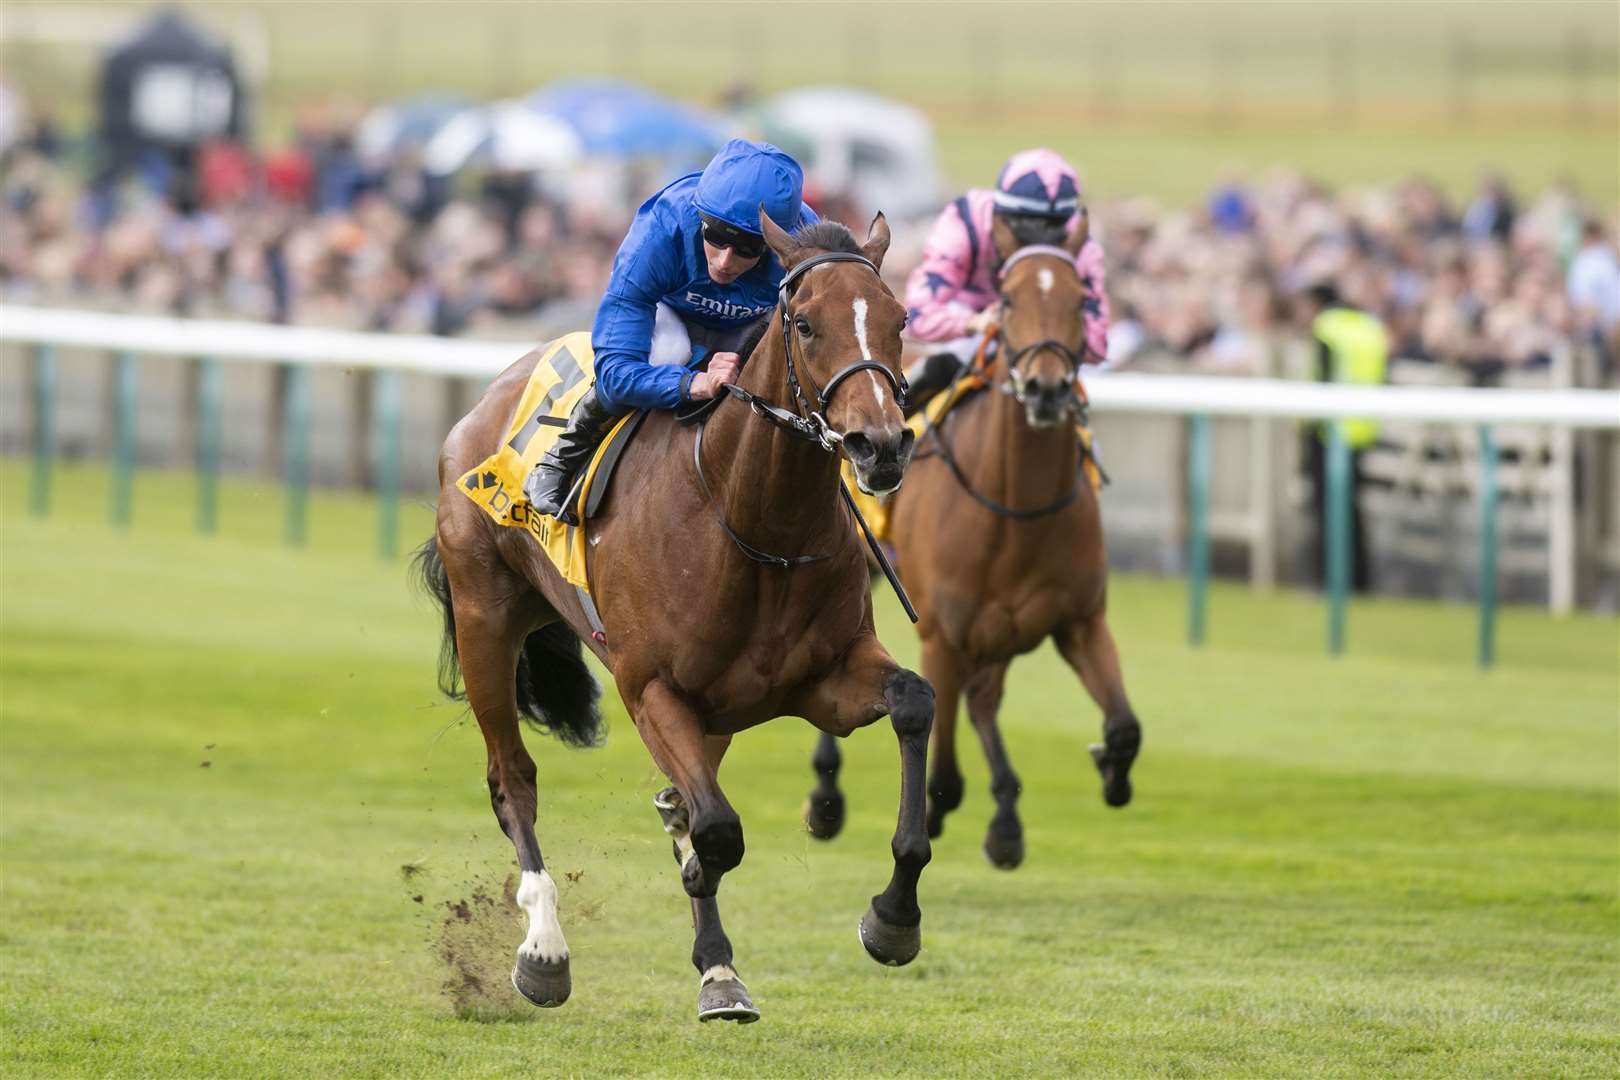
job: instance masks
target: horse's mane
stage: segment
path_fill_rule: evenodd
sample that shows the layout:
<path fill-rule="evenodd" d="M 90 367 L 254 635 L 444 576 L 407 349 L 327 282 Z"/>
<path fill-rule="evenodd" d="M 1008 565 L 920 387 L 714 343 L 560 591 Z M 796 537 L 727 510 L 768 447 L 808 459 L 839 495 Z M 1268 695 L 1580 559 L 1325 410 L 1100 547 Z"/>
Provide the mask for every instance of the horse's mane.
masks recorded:
<path fill-rule="evenodd" d="M 762 316 L 749 325 L 736 350 L 739 356 L 746 360 L 754 351 L 774 324 L 775 319 L 774 312 Z"/>
<path fill-rule="evenodd" d="M 861 248 L 853 234 L 844 224 L 831 220 L 823 220 L 802 226 L 793 233 L 793 239 L 802 246 L 822 249 L 823 251 L 862 254 Z M 774 324 L 774 312 L 762 317 L 749 326 L 737 349 L 739 355 L 748 358 Z"/>
<path fill-rule="evenodd" d="M 802 226 L 793 233 L 794 240 L 803 246 L 818 248 L 830 252 L 861 254 L 861 249 L 850 229 L 841 223 L 830 220 L 821 220 L 814 223 Z"/>

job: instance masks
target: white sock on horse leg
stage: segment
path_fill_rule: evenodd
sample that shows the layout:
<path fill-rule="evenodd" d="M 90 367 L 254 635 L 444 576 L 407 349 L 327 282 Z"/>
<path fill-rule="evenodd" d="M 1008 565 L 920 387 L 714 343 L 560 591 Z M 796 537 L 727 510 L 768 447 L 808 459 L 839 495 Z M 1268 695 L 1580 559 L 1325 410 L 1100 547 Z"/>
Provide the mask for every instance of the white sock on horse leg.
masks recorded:
<path fill-rule="evenodd" d="M 516 897 L 517 904 L 528 914 L 529 932 L 519 949 L 520 953 L 530 958 L 556 963 L 568 958 L 568 948 L 557 917 L 557 891 L 554 881 L 546 871 L 523 871 Z"/>

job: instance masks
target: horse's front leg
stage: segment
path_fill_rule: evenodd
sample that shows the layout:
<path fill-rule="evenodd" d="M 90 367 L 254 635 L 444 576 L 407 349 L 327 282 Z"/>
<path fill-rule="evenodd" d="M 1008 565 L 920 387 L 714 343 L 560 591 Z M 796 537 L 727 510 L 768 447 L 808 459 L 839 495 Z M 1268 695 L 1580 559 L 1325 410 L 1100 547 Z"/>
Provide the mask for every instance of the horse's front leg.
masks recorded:
<path fill-rule="evenodd" d="M 934 715 L 933 691 L 927 682 L 914 672 L 901 668 L 869 631 L 846 655 L 842 664 L 787 710 L 803 716 L 825 733 L 841 737 L 888 714 L 899 742 L 901 763 L 901 793 L 897 826 L 891 845 L 895 867 L 888 888 L 874 898 L 860 925 L 860 939 L 871 956 L 888 965 L 904 965 L 919 952 L 921 914 L 917 899 L 917 883 L 932 854 L 927 831 L 925 776 L 928 738 Z"/>
<path fill-rule="evenodd" d="M 983 847 L 986 856 L 994 866 L 1004 869 L 1017 868 L 1024 856 L 1023 828 L 1015 807 L 1021 791 L 1021 782 L 1011 766 L 998 726 L 998 711 L 1002 699 L 1008 663 L 1004 662 L 980 669 L 969 682 L 967 689 L 968 710 L 991 770 L 991 790 L 997 805 L 997 810 L 987 832 Z"/>
<path fill-rule="evenodd" d="M 657 794 L 653 801 L 666 833 L 671 837 L 683 887 L 691 899 L 695 933 L 692 960 L 700 975 L 699 1021 L 724 1019 L 747 1023 L 760 1017 L 733 965 L 733 948 L 722 926 L 716 893 L 722 876 L 740 863 L 744 850 L 741 822 L 718 785 L 717 773 L 730 739 L 704 735 L 700 719 L 681 698 L 658 682 L 643 691 L 636 713 L 637 726 L 655 761 L 674 784 Z"/>

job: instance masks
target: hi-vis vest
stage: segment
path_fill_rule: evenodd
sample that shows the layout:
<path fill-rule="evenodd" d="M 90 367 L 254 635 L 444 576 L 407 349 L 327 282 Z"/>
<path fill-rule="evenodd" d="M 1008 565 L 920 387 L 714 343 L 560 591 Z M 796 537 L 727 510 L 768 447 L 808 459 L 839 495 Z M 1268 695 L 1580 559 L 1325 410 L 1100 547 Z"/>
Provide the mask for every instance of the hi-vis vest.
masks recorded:
<path fill-rule="evenodd" d="M 1313 335 L 1328 347 L 1332 362 L 1330 377 L 1332 381 L 1352 384 L 1377 385 L 1384 383 L 1388 356 L 1388 337 L 1380 321 L 1374 315 L 1348 308 L 1331 308 L 1318 315 L 1312 323 Z M 1347 443 L 1353 449 L 1361 449 L 1371 445 L 1378 439 L 1379 425 L 1376 420 L 1361 418 L 1346 418 L 1341 421 Z"/>

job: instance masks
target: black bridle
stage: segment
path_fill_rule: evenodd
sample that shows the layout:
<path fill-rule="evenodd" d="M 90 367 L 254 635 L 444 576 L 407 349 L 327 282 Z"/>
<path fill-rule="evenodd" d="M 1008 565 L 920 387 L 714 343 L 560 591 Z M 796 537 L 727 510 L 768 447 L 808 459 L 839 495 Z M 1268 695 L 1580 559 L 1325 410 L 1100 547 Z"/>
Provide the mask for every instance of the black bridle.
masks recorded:
<path fill-rule="evenodd" d="M 977 503 L 998 516 L 1021 521 L 1038 519 L 1061 511 L 1074 502 L 1079 495 L 1082 478 L 1077 476 L 1075 486 L 1052 502 L 1035 508 L 1023 509 L 1006 506 L 981 494 L 974 489 L 959 464 L 945 430 L 948 415 L 937 424 L 930 423 L 927 434 L 933 438 L 941 457 L 964 492 Z M 1084 342 L 1078 350 L 1057 339 L 1043 339 L 1013 351 L 1006 341 L 1004 331 L 998 324 L 995 340 L 998 348 L 1007 351 L 1007 377 L 1003 382 L 991 384 L 999 391 L 1012 397 L 1021 405 L 1025 404 L 1026 382 L 1020 378 L 1021 365 L 1026 358 L 1044 352 L 1055 352 L 1067 363 L 1071 382 L 1077 379 L 1084 355 Z M 1005 305 L 1006 298 L 1000 287 L 1012 265 L 1031 255 L 1059 256 L 1078 278 L 1073 255 L 1063 248 L 1047 245 L 1033 245 L 1019 250 L 1002 265 L 998 273 L 998 299 Z M 1085 402 L 1083 396 L 1079 401 L 1080 423 L 1085 421 Z M 958 380 L 968 373 L 965 366 L 958 375 Z"/>
<path fill-rule="evenodd" d="M 723 384 L 725 392 L 748 405 L 753 412 L 800 439 L 820 445 L 823 450 L 833 453 L 845 437 L 828 423 L 825 412 L 838 388 L 853 375 L 866 370 L 879 373 L 889 381 L 899 407 L 904 408 L 909 387 L 904 377 L 877 360 L 860 359 L 838 370 L 822 388 L 806 377 L 818 405 L 812 409 L 795 366 L 792 343 L 793 314 L 790 309 L 793 286 L 811 269 L 834 262 L 860 263 L 879 275 L 878 267 L 863 255 L 846 252 L 827 252 L 802 261 L 785 275 L 778 290 L 782 339 L 789 383 L 798 412 L 791 412 L 733 383 Z M 826 560 L 834 553 L 787 556 L 774 555 L 752 546 L 731 529 L 707 482 L 702 463 L 702 437 L 706 425 L 699 423 L 694 439 L 694 466 L 702 492 L 723 531 L 746 557 L 759 563 L 784 569 Z M 840 477 L 839 486 L 844 502 L 862 532 L 874 556 L 913 623 L 919 618 L 893 567 Z"/>
<path fill-rule="evenodd" d="M 751 407 L 754 412 L 802 439 L 816 443 L 830 453 L 843 441 L 844 435 L 832 428 L 824 415 L 837 389 L 852 376 L 865 370 L 877 373 L 889 382 L 900 408 L 905 408 L 909 388 L 905 379 L 880 361 L 862 358 L 837 371 L 822 388 L 808 378 L 804 379 L 815 393 L 816 407 L 812 409 L 795 365 L 792 332 L 794 316 L 790 308 L 793 286 L 809 271 L 821 265 L 842 262 L 859 263 L 879 274 L 877 266 L 860 254 L 848 252 L 829 252 L 814 256 L 798 264 L 784 276 L 779 289 L 779 310 L 781 314 L 781 331 L 789 385 L 794 397 L 798 413 L 792 413 L 734 384 L 725 384 L 725 391 Z"/>
<path fill-rule="evenodd" d="M 1028 357 L 1044 352 L 1053 352 L 1060 356 L 1068 367 L 1068 377 L 1071 382 L 1078 378 L 1085 351 L 1084 339 L 1079 350 L 1058 339 L 1042 339 L 1012 352 L 1006 340 L 1003 326 L 997 325 L 997 343 L 1000 348 L 1008 350 L 1007 364 L 1008 376 L 1004 382 L 997 385 L 997 389 L 1024 405 L 1027 392 L 1027 381 L 1021 378 L 1021 366 Z M 1026 258 L 1039 255 L 1059 257 L 1078 280 L 1079 275 L 1074 256 L 1063 248 L 1051 245 L 1031 245 L 1017 251 L 1002 264 L 997 274 L 998 300 L 1005 307 L 1007 298 L 1001 286 L 1012 266 Z"/>

